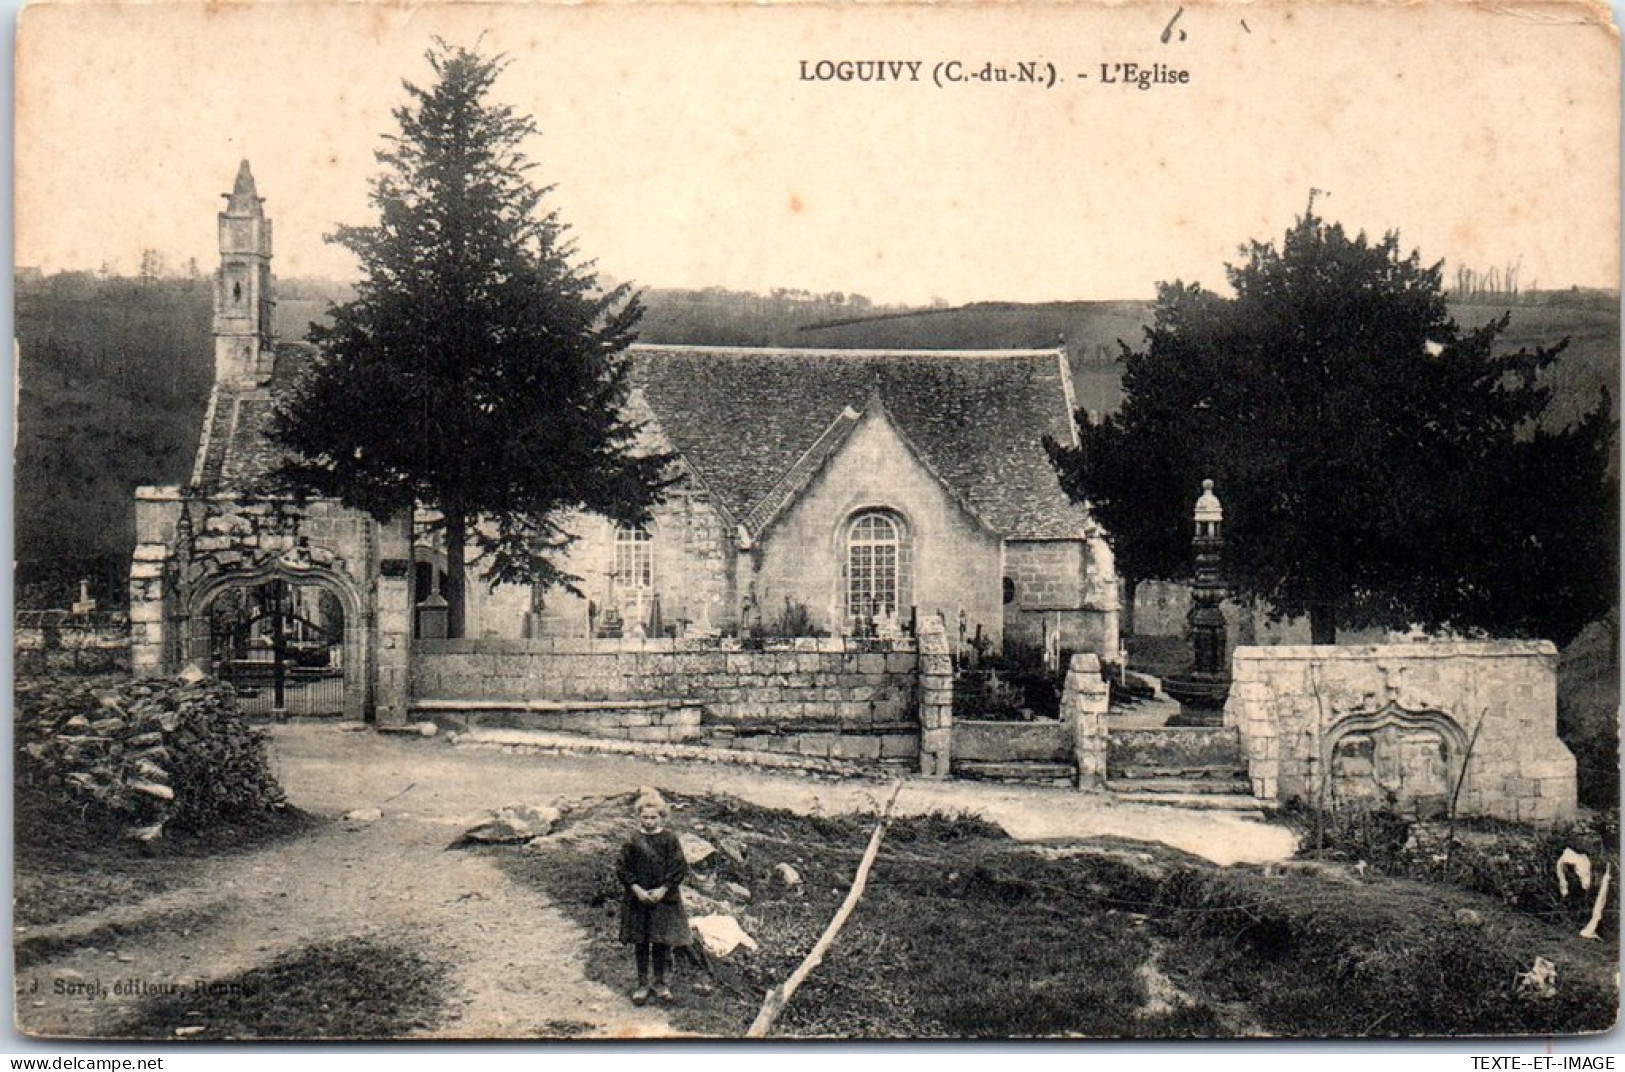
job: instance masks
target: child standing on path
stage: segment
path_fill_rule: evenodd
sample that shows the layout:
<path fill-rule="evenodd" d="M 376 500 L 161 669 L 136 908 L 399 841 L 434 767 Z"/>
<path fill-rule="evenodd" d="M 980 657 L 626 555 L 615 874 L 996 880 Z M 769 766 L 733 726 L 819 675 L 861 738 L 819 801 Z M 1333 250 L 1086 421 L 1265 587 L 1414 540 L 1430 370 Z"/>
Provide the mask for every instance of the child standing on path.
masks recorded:
<path fill-rule="evenodd" d="M 666 1002 L 673 999 L 666 981 L 671 948 L 689 945 L 690 928 L 681 900 L 680 885 L 689 873 L 677 836 L 665 827 L 669 807 L 657 794 L 640 796 L 636 805 L 639 827 L 622 849 L 616 873 L 623 891 L 620 919 L 620 941 L 634 945 L 638 981 L 632 995 L 633 1004 L 642 1005 L 648 1000 L 651 960 L 653 969 L 653 994 Z"/>

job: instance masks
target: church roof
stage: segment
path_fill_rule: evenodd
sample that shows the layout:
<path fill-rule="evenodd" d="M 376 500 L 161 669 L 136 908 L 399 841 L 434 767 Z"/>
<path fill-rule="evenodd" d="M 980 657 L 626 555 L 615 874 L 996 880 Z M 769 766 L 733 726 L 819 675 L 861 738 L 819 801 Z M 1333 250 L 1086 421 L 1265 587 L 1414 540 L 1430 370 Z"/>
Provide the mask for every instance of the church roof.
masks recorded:
<path fill-rule="evenodd" d="M 1065 496 L 1041 443 L 1044 436 L 1074 443 L 1069 376 L 1064 356 L 1055 350 L 981 351 L 895 351 L 772 349 L 634 345 L 631 381 L 662 433 L 735 521 L 756 537 L 799 497 L 846 440 L 864 412 L 881 410 L 919 459 L 974 516 L 1003 537 L 1076 538 L 1088 513 Z M 263 386 L 216 384 L 194 472 L 194 484 L 205 489 L 249 490 L 261 485 L 281 456 L 266 436 L 276 399 L 310 360 L 305 346 L 281 345 L 271 381 Z"/>
<path fill-rule="evenodd" d="M 309 348 L 301 344 L 278 345 L 272 376 L 268 384 L 258 385 L 216 382 L 211 395 L 193 472 L 192 485 L 209 490 L 227 489 L 241 491 L 263 487 L 264 479 L 282 459 L 282 452 L 270 441 L 268 433 L 276 399 L 297 377 L 309 361 Z"/>
<path fill-rule="evenodd" d="M 1046 435 L 1066 443 L 1074 442 L 1069 377 L 1064 355 L 1054 350 L 982 351 L 821 350 L 635 345 L 632 380 L 656 418 L 660 430 L 734 518 L 756 535 L 801 491 L 846 438 L 857 415 L 879 400 L 888 418 L 929 469 L 977 516 L 1002 536 L 1036 538 L 1078 537 L 1088 513 L 1065 496 L 1041 442 Z"/>

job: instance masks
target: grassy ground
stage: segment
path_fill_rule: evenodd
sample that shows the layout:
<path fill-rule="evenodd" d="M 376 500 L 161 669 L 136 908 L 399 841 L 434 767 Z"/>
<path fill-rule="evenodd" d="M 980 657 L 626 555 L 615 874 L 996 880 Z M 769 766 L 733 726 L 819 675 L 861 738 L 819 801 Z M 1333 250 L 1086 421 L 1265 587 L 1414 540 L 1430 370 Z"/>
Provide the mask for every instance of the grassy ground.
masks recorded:
<path fill-rule="evenodd" d="M 1618 945 L 1581 942 L 1572 929 L 1517 915 L 1478 893 L 1396 879 L 1342 865 L 1220 869 L 1156 846 L 1100 843 L 1050 848 L 1019 845 L 983 822 L 936 817 L 895 823 L 869 880 L 868 892 L 825 960 L 792 1000 L 774 1033 L 794 1037 L 1217 1037 L 1253 1034 L 1312 1036 L 1555 1033 L 1602 1030 L 1612 1023 L 1618 1001 L 1613 971 Z M 844 897 L 869 829 L 862 819 L 797 818 L 723 799 L 683 799 L 674 826 L 734 847 L 741 861 L 719 855 L 696 869 L 695 888 L 721 893 L 731 881 L 749 888 L 751 898 L 729 897 L 739 922 L 762 946 L 718 961 L 679 960 L 671 1020 L 678 1029 L 713 1036 L 738 1036 L 753 1019 L 766 990 L 791 974 Z M 624 990 L 632 984 L 631 956 L 615 942 L 616 891 L 608 867 L 627 822 L 606 819 L 624 800 L 570 815 L 554 846 L 535 854 L 504 853 L 503 866 L 558 900 L 589 932 L 589 975 Z M 1554 961 L 1560 983 L 1551 998 L 1521 993 L 1516 980 L 1539 956 Z M 792 863 L 805 881 L 787 890 L 773 876 L 782 862 Z"/>
<path fill-rule="evenodd" d="M 396 1037 L 432 1024 L 440 1004 L 445 967 L 410 945 L 363 938 L 351 938 L 308 948 L 232 978 L 209 981 L 203 988 L 149 999 L 138 1014 L 112 1032 L 112 1037 L 144 1039 L 372 1039 Z"/>
<path fill-rule="evenodd" d="M 1171 935 L 1169 969 L 1211 1000 L 1245 1002 L 1255 1022 L 1272 1034 L 1327 1037 L 1565 1034 L 1608 1030 L 1618 1013 L 1613 968 L 1618 944 L 1598 945 L 1528 918 L 1489 910 L 1490 902 L 1436 886 L 1318 869 L 1242 869 L 1185 877 L 1180 888 L 1165 891 L 1161 924 Z M 1520 976 L 1533 970 L 1538 957 L 1555 966 L 1555 988 L 1549 995 L 1520 988 Z"/>
<path fill-rule="evenodd" d="M 198 860 L 223 853 L 249 851 L 284 837 L 295 836 L 315 821 L 294 808 L 285 809 L 250 827 L 220 827 L 205 833 L 168 835 L 147 845 L 132 841 L 114 827 L 102 828 L 62 811 L 60 804 L 43 793 L 21 786 L 14 791 L 14 923 L 28 927 L 41 926 L 138 901 L 193 882 Z"/>

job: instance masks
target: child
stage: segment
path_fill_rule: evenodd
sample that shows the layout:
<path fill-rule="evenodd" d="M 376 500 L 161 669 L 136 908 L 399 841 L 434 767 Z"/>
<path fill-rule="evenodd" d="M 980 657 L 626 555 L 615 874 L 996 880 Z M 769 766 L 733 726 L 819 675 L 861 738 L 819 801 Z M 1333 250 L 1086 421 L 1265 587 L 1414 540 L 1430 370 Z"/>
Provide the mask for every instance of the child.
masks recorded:
<path fill-rule="evenodd" d="M 638 980 L 631 1000 L 639 1006 L 648 1001 L 651 958 L 653 969 L 653 993 L 664 1002 L 673 1000 L 666 981 L 672 947 L 689 945 L 690 927 L 680 898 L 680 885 L 689 873 L 677 836 L 665 828 L 668 805 L 657 795 L 640 797 L 636 805 L 639 827 L 621 851 L 616 874 L 623 891 L 620 919 L 620 941 L 634 945 Z"/>

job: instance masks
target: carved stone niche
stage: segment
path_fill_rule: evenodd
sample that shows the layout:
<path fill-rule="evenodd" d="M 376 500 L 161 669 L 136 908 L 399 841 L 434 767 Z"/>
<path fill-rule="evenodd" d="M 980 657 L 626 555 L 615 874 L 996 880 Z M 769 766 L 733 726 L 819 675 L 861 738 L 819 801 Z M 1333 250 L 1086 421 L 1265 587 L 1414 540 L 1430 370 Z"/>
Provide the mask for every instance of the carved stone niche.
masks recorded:
<path fill-rule="evenodd" d="M 1378 710 L 1350 715 L 1335 722 L 1326 734 L 1324 757 L 1328 795 L 1334 803 L 1379 805 L 1391 802 L 1401 810 L 1429 816 L 1445 812 L 1466 758 L 1467 736 L 1454 720 L 1440 711 L 1407 709 L 1390 702 Z"/>

